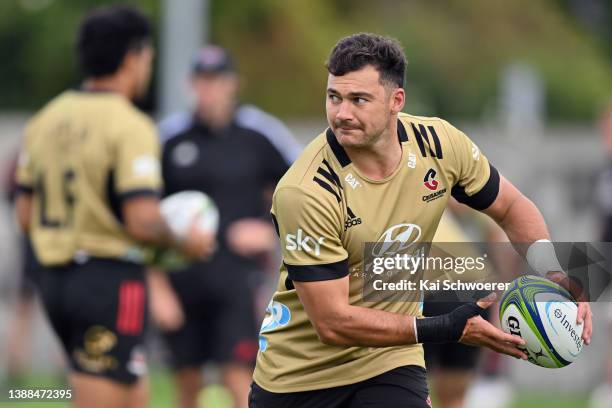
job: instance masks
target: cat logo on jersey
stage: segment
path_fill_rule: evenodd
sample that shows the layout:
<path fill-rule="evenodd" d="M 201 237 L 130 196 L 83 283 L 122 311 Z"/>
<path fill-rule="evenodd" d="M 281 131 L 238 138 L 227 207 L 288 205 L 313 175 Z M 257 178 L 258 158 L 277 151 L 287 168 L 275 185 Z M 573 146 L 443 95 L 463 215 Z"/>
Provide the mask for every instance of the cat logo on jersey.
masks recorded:
<path fill-rule="evenodd" d="M 430 190 L 435 191 L 437 190 L 439 183 L 435 178 L 437 173 L 434 169 L 430 168 L 424 177 L 424 186 Z"/>
<path fill-rule="evenodd" d="M 408 155 L 408 167 L 412 169 L 416 168 L 416 156 L 411 150 Z"/>

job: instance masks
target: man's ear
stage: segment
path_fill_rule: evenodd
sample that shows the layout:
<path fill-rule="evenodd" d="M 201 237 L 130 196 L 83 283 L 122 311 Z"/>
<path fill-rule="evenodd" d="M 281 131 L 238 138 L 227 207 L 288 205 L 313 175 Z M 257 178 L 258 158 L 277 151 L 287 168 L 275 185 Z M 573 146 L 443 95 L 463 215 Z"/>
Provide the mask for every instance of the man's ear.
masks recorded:
<path fill-rule="evenodd" d="M 132 70 L 134 69 L 136 64 L 137 64 L 138 51 L 132 50 L 128 50 L 125 55 L 119 67 L 118 71 L 125 70 Z"/>
<path fill-rule="evenodd" d="M 393 89 L 390 100 L 392 114 L 396 114 L 402 111 L 404 107 L 405 103 L 405 92 L 403 88 L 400 87 Z"/>

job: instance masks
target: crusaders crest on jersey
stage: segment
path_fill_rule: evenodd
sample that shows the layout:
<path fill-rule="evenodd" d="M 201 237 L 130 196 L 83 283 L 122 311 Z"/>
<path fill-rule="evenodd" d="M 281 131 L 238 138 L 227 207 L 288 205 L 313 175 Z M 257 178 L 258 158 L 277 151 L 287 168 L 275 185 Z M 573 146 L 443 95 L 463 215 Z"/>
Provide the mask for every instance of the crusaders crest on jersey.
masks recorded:
<path fill-rule="evenodd" d="M 436 191 L 438 187 L 439 183 L 435 178 L 437 173 L 436 172 L 433 168 L 430 168 L 427 172 L 424 177 L 424 183 L 423 183 L 425 187 L 432 191 Z"/>

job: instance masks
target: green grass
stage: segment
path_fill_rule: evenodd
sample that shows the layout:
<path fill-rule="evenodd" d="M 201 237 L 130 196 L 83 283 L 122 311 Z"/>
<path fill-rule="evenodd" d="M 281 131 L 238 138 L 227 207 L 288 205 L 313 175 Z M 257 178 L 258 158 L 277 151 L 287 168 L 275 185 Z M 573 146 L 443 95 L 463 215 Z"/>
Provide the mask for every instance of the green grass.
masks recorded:
<path fill-rule="evenodd" d="M 521 392 L 511 408 L 588 408 L 586 395 L 568 394 L 554 395 L 550 393 L 542 394 Z M 169 371 L 159 369 L 152 372 L 151 383 L 151 408 L 165 408 L 174 406 L 174 393 Z M 213 385 L 204 389 L 201 395 L 201 407 L 224 408 L 231 408 L 230 397 L 222 386 Z M 55 377 L 42 375 L 33 375 L 21 381 L 17 387 L 30 388 L 58 388 L 65 387 L 61 380 Z M 70 406 L 67 402 L 8 402 L 5 394 L 0 399 L 0 408 L 66 408 Z"/>

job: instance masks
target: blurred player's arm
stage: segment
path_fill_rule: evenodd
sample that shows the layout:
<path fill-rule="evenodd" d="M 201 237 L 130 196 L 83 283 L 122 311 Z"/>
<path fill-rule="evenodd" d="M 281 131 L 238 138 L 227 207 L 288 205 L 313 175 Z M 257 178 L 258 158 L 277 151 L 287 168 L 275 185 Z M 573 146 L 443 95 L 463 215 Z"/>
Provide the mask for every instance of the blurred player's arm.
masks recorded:
<path fill-rule="evenodd" d="M 180 328 L 184 322 L 184 313 L 177 295 L 170 283 L 167 274 L 163 271 L 153 267 L 148 267 L 146 276 L 150 297 L 149 305 L 151 312 L 151 316 L 157 327 L 166 332 L 174 331 Z"/>
<path fill-rule="evenodd" d="M 18 224 L 23 232 L 28 233 L 30 229 L 32 210 L 32 198 L 34 182 L 34 171 L 28 151 L 29 144 L 31 143 L 28 137 L 28 129 L 26 129 L 22 147 L 20 151 L 13 176 L 14 180 L 16 193 L 14 206 Z"/>
<path fill-rule="evenodd" d="M 215 240 L 213 235 L 202 230 L 194 224 L 185 239 L 179 240 L 174 236 L 161 214 L 160 209 L 159 199 L 154 196 L 143 195 L 143 196 L 131 198 L 123 202 L 122 207 L 126 230 L 129 235 L 140 242 L 166 247 L 175 247 L 188 256 L 194 258 L 201 258 L 210 254 L 214 248 Z"/>
<path fill-rule="evenodd" d="M 175 246 L 176 242 L 171 231 L 161 215 L 159 205 L 159 200 L 157 197 L 143 196 L 129 199 L 124 202 L 122 206 L 122 210 L 125 221 L 125 226 L 128 233 L 135 239 L 144 243 L 155 244 L 161 246 Z"/>
<path fill-rule="evenodd" d="M 26 233 L 29 232 L 32 207 L 32 194 L 21 191 L 17 193 L 15 201 L 15 209 L 18 223 L 22 231 Z"/>
<path fill-rule="evenodd" d="M 117 155 L 113 170 L 115 175 L 113 188 L 121 203 L 121 209 L 127 233 L 139 242 L 167 247 L 174 247 L 188 256 L 194 258 L 201 258 L 207 255 L 213 250 L 214 240 L 212 236 L 198 229 L 194 224 L 185 238 L 180 240 L 174 236 L 163 218 L 160 210 L 159 195 L 162 189 L 162 182 L 159 156 L 160 152 L 159 140 L 154 126 L 149 121 L 136 119 L 125 123 L 123 128 L 119 130 L 115 140 Z"/>

